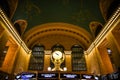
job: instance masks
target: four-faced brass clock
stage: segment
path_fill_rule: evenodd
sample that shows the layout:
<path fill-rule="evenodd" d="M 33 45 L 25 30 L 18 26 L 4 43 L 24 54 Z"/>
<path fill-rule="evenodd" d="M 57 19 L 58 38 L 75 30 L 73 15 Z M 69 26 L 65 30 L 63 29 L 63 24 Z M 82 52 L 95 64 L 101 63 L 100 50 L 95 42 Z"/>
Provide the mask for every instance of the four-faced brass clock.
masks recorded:
<path fill-rule="evenodd" d="M 60 67 L 61 63 L 64 61 L 65 57 L 64 53 L 62 51 L 56 50 L 54 51 L 53 51 L 51 55 L 51 59 L 54 64 L 55 67 L 51 70 L 54 71 L 62 71 L 62 69 Z"/>

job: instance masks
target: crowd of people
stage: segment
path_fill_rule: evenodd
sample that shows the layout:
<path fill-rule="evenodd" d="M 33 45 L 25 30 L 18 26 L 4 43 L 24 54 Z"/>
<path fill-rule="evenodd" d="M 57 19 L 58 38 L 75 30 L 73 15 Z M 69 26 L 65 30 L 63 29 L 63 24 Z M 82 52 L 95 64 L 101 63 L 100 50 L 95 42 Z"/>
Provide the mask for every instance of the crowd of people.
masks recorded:
<path fill-rule="evenodd" d="M 99 76 L 99 80 L 120 80 L 120 68 L 118 68 L 116 72 L 111 73 L 104 75 Z"/>

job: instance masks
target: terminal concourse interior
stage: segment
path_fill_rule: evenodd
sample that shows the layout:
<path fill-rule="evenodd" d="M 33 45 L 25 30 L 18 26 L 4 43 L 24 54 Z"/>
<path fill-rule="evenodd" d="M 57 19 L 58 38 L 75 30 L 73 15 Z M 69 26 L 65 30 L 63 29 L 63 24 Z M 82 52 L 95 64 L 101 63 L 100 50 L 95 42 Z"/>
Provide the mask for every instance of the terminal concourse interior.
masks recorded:
<path fill-rule="evenodd" d="M 34 77 L 34 80 L 41 79 L 52 76 L 53 80 L 63 79 L 67 80 L 67 78 L 75 78 L 79 80 L 84 78 L 83 76 L 91 77 L 91 79 L 95 79 L 95 76 L 100 76 L 115 75 L 120 68 L 120 1 L 118 0 L 61 0 L 0 0 L 0 80 L 3 79 L 14 80 L 14 78 L 19 78 L 20 74 Z M 119 77 L 113 77 L 117 79 Z"/>

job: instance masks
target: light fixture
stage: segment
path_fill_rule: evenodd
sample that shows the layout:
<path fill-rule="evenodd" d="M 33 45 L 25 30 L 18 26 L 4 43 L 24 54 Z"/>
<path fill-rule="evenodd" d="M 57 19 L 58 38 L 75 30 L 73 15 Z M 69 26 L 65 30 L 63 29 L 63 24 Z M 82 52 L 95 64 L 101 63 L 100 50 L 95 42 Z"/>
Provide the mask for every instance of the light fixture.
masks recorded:
<path fill-rule="evenodd" d="M 65 67 L 62 69 L 65 71 L 67 71 L 67 68 Z"/>
<path fill-rule="evenodd" d="M 109 48 L 107 48 L 108 55 L 109 54 L 113 53 L 111 52 L 113 51 Z"/>
<path fill-rule="evenodd" d="M 48 71 L 51 71 L 51 67 L 48 67 Z"/>

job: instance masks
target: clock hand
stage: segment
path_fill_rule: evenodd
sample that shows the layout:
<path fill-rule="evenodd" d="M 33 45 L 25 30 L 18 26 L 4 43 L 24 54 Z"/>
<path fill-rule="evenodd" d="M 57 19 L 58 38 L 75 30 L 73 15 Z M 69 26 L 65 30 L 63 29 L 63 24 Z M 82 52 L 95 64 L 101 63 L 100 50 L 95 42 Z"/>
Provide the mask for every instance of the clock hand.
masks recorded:
<path fill-rule="evenodd" d="M 59 56 L 59 54 L 57 52 L 56 54 Z"/>

